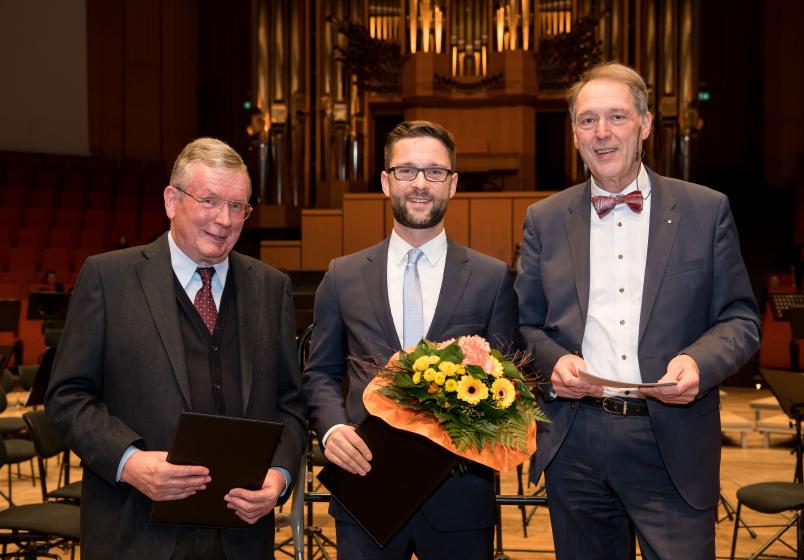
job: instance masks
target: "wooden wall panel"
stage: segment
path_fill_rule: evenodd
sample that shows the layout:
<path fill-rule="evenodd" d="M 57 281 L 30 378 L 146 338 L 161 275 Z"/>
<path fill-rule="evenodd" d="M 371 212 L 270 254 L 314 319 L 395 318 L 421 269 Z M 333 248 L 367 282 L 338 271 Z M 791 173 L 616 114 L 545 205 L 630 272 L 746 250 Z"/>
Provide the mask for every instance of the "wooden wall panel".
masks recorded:
<path fill-rule="evenodd" d="M 511 264 L 513 255 L 512 238 L 512 203 L 510 198 L 475 198 L 470 202 L 469 221 L 470 246 L 476 250 Z"/>
<path fill-rule="evenodd" d="M 311 210 L 302 210 L 301 270 L 326 270 L 330 260 L 344 254 L 342 242 L 343 236 L 343 216 L 341 210 Z"/>
<path fill-rule="evenodd" d="M 300 253 L 300 270 L 326 270 L 330 259 L 363 249 L 379 242 L 391 232 L 393 221 L 389 201 L 384 195 L 373 193 L 345 194 L 343 210 L 303 210 L 301 221 L 302 237 Z M 512 265 L 517 244 L 521 239 L 526 210 L 529 205 L 554 193 L 546 191 L 518 191 L 490 193 L 459 193 L 452 199 L 446 216 L 445 227 L 449 236 L 458 242 Z M 270 256 L 262 249 L 266 262 L 288 262 L 282 267 L 288 269 L 294 265 L 292 250 L 293 242 L 263 242 L 263 248 L 270 246 Z"/>
<path fill-rule="evenodd" d="M 343 204 L 343 248 L 345 255 L 368 247 L 380 241 L 385 237 L 384 196 L 380 195 L 355 195 L 345 194 Z"/>
<path fill-rule="evenodd" d="M 261 242 L 260 251 L 260 260 L 282 270 L 301 270 L 301 241 L 280 241 L 270 240 Z"/>
<path fill-rule="evenodd" d="M 445 228 L 449 237 L 457 242 L 468 246 L 470 242 L 469 225 L 469 214 L 470 198 L 456 194 L 456 196 L 449 202 L 449 206 L 445 218 Z"/>

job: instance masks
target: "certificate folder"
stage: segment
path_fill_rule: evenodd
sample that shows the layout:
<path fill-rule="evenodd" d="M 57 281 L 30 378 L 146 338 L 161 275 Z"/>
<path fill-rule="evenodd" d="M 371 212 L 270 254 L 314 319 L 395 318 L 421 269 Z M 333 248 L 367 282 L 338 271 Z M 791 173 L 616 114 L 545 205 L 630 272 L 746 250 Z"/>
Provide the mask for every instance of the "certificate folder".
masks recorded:
<path fill-rule="evenodd" d="M 283 428 L 281 423 L 241 418 L 210 415 L 185 411 L 180 414 L 167 462 L 179 465 L 198 465 L 208 467 L 211 479 L 205 490 L 181 500 L 153 502 L 149 522 L 216 527 L 247 527 L 246 523 L 239 519 L 227 506 L 223 498 L 233 487 L 254 490 L 261 488 Z"/>
<path fill-rule="evenodd" d="M 382 547 L 386 545 L 445 480 L 456 463 L 456 456 L 423 436 L 394 428 L 379 418 L 369 415 L 357 428 L 357 432 L 364 440 L 372 453 L 371 470 L 364 476 L 352 474 L 333 464 L 326 465 L 318 475 L 319 481 L 330 491 L 332 495 L 373 539 Z"/>

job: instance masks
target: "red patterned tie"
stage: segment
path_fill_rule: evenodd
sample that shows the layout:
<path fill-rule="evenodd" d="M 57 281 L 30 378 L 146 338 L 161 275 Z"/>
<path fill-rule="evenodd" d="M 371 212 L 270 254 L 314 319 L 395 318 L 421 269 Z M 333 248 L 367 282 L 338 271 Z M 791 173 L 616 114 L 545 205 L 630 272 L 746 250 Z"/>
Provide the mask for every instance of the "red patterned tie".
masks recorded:
<path fill-rule="evenodd" d="M 196 294 L 194 300 L 194 305 L 211 334 L 214 333 L 217 316 L 217 309 L 212 294 L 211 285 L 212 277 L 215 271 L 214 267 L 206 267 L 202 268 L 198 267 L 197 271 L 201 278 L 202 282 L 202 287 Z"/>
<path fill-rule="evenodd" d="M 598 215 L 601 219 L 611 212 L 617 204 L 627 204 L 630 209 L 637 213 L 641 213 L 643 206 L 643 198 L 640 190 L 635 190 L 625 195 L 605 196 L 592 196 L 592 203 Z"/>

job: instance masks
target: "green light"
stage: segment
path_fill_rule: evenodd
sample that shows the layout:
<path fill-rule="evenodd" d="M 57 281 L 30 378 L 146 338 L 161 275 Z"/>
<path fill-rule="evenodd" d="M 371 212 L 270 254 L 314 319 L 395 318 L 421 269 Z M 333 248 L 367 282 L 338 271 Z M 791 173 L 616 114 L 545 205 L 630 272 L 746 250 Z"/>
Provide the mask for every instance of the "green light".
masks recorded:
<path fill-rule="evenodd" d="M 710 101 L 711 99 L 711 93 L 707 90 L 700 90 L 698 94 L 698 99 L 703 102 L 706 101 Z"/>
<path fill-rule="evenodd" d="M 246 100 L 243 104 L 243 108 L 246 110 L 250 110 L 252 107 L 252 103 L 250 100 Z"/>

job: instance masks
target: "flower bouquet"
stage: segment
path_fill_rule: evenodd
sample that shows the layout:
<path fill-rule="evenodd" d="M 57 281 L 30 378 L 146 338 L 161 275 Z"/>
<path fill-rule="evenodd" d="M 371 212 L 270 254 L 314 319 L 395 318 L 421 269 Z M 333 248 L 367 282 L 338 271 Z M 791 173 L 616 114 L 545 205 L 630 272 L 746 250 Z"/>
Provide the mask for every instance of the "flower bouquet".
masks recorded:
<path fill-rule="evenodd" d="M 394 355 L 367 387 L 363 397 L 367 410 L 396 428 L 418 433 L 462 457 L 501 471 L 508 470 L 525 461 L 535 450 L 535 420 L 549 421 L 536 404 L 536 400 L 517 365 L 479 336 L 464 336 L 439 343 L 423 340 L 410 351 L 402 351 Z"/>

